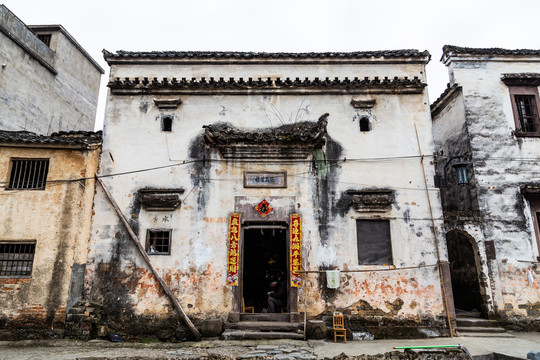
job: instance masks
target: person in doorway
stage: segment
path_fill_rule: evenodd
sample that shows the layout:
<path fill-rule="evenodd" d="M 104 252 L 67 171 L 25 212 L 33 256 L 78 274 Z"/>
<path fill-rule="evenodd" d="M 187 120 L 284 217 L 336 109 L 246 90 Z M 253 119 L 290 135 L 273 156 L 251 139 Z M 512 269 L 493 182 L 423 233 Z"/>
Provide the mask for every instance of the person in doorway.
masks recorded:
<path fill-rule="evenodd" d="M 276 308 L 286 306 L 287 287 L 287 283 L 286 283 L 284 274 L 280 273 L 278 276 L 278 283 L 275 291 L 268 292 L 268 308 L 270 313 L 276 313 Z"/>

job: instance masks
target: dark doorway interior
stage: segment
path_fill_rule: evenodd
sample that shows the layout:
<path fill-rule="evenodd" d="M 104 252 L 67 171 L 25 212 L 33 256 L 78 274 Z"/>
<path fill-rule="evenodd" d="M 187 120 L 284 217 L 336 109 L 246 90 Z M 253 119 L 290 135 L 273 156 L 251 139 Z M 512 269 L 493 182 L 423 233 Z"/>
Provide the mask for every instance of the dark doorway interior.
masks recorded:
<path fill-rule="evenodd" d="M 263 312 L 267 307 L 268 292 L 273 290 L 276 284 L 278 275 L 282 272 L 287 280 L 288 276 L 287 265 L 286 227 L 267 227 L 248 227 L 244 229 L 243 262 L 243 295 L 246 308 L 250 305 L 254 307 L 255 312 Z"/>
<path fill-rule="evenodd" d="M 461 233 L 456 231 L 451 231 L 446 235 L 448 252 L 455 309 L 457 315 L 481 315 L 484 311 L 483 303 L 479 283 L 478 271 L 473 247 L 468 237 Z"/>

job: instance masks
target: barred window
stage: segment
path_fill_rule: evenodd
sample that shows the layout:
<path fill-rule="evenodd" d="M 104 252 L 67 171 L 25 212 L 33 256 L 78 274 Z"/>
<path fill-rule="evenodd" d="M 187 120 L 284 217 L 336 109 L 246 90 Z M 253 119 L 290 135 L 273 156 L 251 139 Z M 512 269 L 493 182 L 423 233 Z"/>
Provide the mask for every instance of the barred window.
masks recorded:
<path fill-rule="evenodd" d="M 38 39 L 42 41 L 43 43 L 49 47 L 50 47 L 51 35 L 53 34 L 37 34 Z"/>
<path fill-rule="evenodd" d="M 0 242 L 0 276 L 7 276 L 11 277 L 18 276 L 22 277 L 31 276 L 35 250 L 35 243 L 27 242 Z"/>
<path fill-rule="evenodd" d="M 148 254 L 159 255 L 166 255 L 170 254 L 171 230 L 157 230 L 149 229 L 147 232 L 146 251 Z"/>
<path fill-rule="evenodd" d="M 538 132 L 538 114 L 536 106 L 536 100 L 534 95 L 515 95 L 514 97 L 517 114 L 519 125 L 520 130 L 524 132 Z"/>
<path fill-rule="evenodd" d="M 8 189 L 45 189 L 46 181 L 49 165 L 49 159 L 12 159 L 11 175 L 9 182 Z"/>

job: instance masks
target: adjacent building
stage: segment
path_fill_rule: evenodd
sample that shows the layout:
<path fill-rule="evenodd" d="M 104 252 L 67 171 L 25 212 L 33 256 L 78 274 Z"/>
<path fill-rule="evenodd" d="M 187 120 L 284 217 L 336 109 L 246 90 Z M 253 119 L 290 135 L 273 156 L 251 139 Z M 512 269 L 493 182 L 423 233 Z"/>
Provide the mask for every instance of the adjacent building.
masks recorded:
<path fill-rule="evenodd" d="M 450 79 L 449 87 L 431 107 L 438 172 L 443 177 L 441 191 L 449 259 L 452 264 L 452 284 L 456 310 L 460 313 L 476 313 L 488 318 L 497 319 L 517 329 L 538 329 L 540 317 L 539 264 L 540 234 L 539 230 L 540 210 L 540 123 L 539 118 L 540 50 L 511 50 L 495 48 L 486 49 L 445 46 L 441 60 L 448 68 Z M 460 187 L 453 173 L 460 167 L 466 170 L 468 185 Z M 462 176 L 459 180 L 464 184 L 466 179 Z"/>
<path fill-rule="evenodd" d="M 0 129 L 11 131 L 29 131 L 49 136 L 52 132 L 81 130 L 92 131 L 94 127 L 101 75 L 105 72 L 97 63 L 61 25 L 47 25 L 27 26 L 3 5 L 0 6 Z"/>
<path fill-rule="evenodd" d="M 24 131 L 14 132 L 0 130 L 0 219 L 0 304 L 0 332 L 2 339 L 25 339 L 30 331 L 35 336 L 58 337 L 63 335 L 66 310 L 82 298 L 82 286 L 87 253 L 95 185 L 94 175 L 97 171 L 101 144 L 101 132 L 60 132 L 46 136 Z"/>
<path fill-rule="evenodd" d="M 154 333 L 165 339 L 191 337 L 151 271 L 152 266 L 190 320 L 197 326 L 212 318 L 240 327 L 243 321 L 267 310 L 267 294 L 282 273 L 287 281 L 287 295 L 276 319 L 297 323 L 305 311 L 308 319 L 319 319 L 338 311 L 345 313 L 349 330 L 368 332 L 378 337 L 421 336 L 424 327 L 448 333 L 448 319 L 453 318 L 449 282 L 444 286 L 447 270 L 439 192 L 434 186 L 432 128 L 424 69 L 431 55 L 414 50 L 341 53 L 147 52 L 103 52 L 111 70 L 100 172 L 104 186 L 97 189 L 85 281 L 85 295 L 89 301 L 102 304 L 108 327 L 130 334 Z M 120 219 L 124 217 L 133 233 L 131 237 Z"/>

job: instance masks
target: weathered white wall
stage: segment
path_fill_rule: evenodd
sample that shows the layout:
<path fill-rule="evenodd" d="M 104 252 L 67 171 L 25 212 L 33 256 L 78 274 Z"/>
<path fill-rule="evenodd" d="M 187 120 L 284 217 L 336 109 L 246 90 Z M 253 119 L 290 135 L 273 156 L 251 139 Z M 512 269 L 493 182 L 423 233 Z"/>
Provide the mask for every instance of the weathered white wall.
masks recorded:
<path fill-rule="evenodd" d="M 424 162 L 437 234 L 441 242 L 442 228 L 440 201 L 433 182 L 431 122 L 426 91 L 416 95 L 383 94 L 375 95 L 230 95 L 180 96 L 182 103 L 176 110 L 166 111 L 175 115 L 172 133 L 161 132 L 159 116 L 162 112 L 154 105 L 153 98 L 163 96 L 108 96 L 101 170 L 102 175 L 175 164 L 168 168 L 116 176 L 103 179 L 144 244 L 147 228 L 171 227 L 173 231 L 171 256 L 151 256 L 151 260 L 172 288 L 191 318 L 217 316 L 224 318 L 231 309 L 232 293 L 226 282 L 228 215 L 235 210 L 235 197 L 242 196 L 259 201 L 271 197 L 293 198 L 296 210 L 303 218 L 303 247 L 304 267 L 309 270 L 333 268 L 344 270 L 381 270 L 390 266 L 358 266 L 355 219 L 377 216 L 390 219 L 394 264 L 397 268 L 437 263 L 435 241 L 420 158 L 397 158 L 419 155 L 415 124 L 423 154 L 428 154 Z M 316 316 L 336 307 L 352 314 L 385 315 L 395 319 L 433 319 L 445 315 L 437 267 L 424 268 L 382 272 L 343 273 L 341 288 L 329 295 L 322 292 L 324 276 L 310 274 L 307 288 L 300 290 L 299 306 L 306 295 L 308 316 Z M 340 154 L 326 147 L 327 158 L 340 161 L 330 169 L 327 186 L 313 173 L 310 158 L 301 163 L 275 163 L 270 164 L 215 161 L 222 158 L 213 152 L 208 167 L 188 162 L 203 156 L 194 152 L 194 141 L 203 134 L 202 126 L 224 121 L 246 129 L 274 127 L 296 121 L 316 121 L 323 113 L 329 113 L 328 141 L 343 147 Z M 111 290 L 135 316 L 153 315 L 164 316 L 171 313 L 169 303 L 158 296 L 157 287 L 102 192 L 97 190 L 86 286 L 90 296 L 97 301 L 107 301 L 108 279 L 103 277 L 113 269 L 126 278 L 130 288 L 119 287 Z M 222 76 L 226 78 L 278 76 L 285 77 L 371 77 L 418 76 L 423 79 L 424 65 L 350 64 L 346 66 L 301 65 L 184 66 L 176 65 L 112 65 L 110 77 L 178 77 Z M 396 191 L 396 203 L 385 213 L 359 213 L 338 201 L 347 189 L 390 188 Z M 136 200 L 136 191 L 144 187 L 185 188 L 181 208 L 171 212 L 150 212 L 140 208 Z M 288 187 L 284 189 L 243 189 L 242 176 L 247 171 L 286 171 Z M 373 109 L 355 110 L 350 104 L 352 98 L 377 100 Z M 358 120 L 361 115 L 370 116 L 373 131 L 360 133 Z M 329 222 L 327 234 L 319 232 L 319 223 L 325 219 Z M 358 305 L 363 301 L 372 307 L 371 313 Z"/>
<path fill-rule="evenodd" d="M 470 152 L 473 198 L 476 214 L 467 214 L 478 219 L 464 219 L 476 224 L 463 227 L 475 240 L 479 246 L 483 272 L 489 279 L 490 310 L 501 316 L 539 318 L 535 311 L 540 305 L 538 282 L 531 286 L 527 280 L 527 271 L 531 270 L 537 279 L 540 272 L 536 265 L 518 260 L 532 261 L 539 255 L 529 205 L 520 193 L 520 185 L 528 183 L 538 183 L 540 178 L 537 159 L 540 152 L 540 139 L 531 137 L 518 137 L 514 136 L 515 124 L 508 87 L 501 81 L 502 74 L 515 73 L 538 72 L 540 58 L 514 58 L 494 59 L 477 57 L 467 59 L 457 56 L 447 63 L 452 83 L 463 87 L 462 99 L 464 112 L 454 110 L 458 107 L 449 103 L 447 112 L 434 119 L 434 135 L 437 149 L 447 149 L 451 152 L 456 131 L 466 139 L 467 145 L 452 149 L 459 151 L 466 150 Z M 494 241 L 497 259 L 486 259 L 486 253 L 482 246 L 483 241 Z M 456 126 L 457 122 L 464 121 L 465 126 L 461 129 Z"/>

